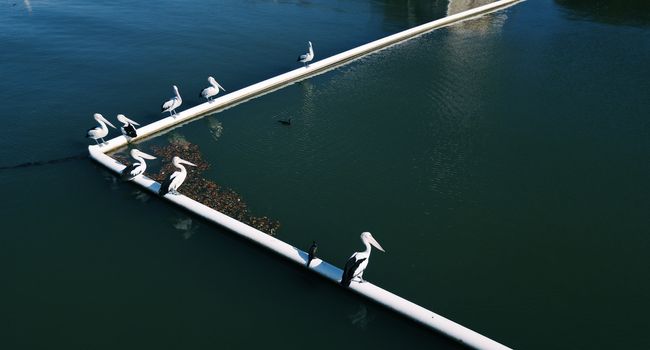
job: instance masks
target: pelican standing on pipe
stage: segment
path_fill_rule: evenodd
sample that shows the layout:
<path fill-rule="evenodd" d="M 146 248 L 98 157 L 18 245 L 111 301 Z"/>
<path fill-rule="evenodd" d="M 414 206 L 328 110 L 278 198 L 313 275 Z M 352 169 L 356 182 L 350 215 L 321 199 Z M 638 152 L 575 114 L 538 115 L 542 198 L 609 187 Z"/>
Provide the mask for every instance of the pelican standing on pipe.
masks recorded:
<path fill-rule="evenodd" d="M 308 44 L 309 44 L 309 48 L 308 53 L 302 55 L 298 57 L 297 62 L 302 62 L 306 68 L 307 65 L 308 67 L 308 62 L 312 61 L 314 57 L 314 52 L 313 50 L 311 41 L 309 41 Z"/>
<path fill-rule="evenodd" d="M 182 99 L 176 85 L 173 85 L 173 89 L 175 96 L 173 97 L 169 100 L 162 104 L 161 109 L 162 113 L 169 112 L 171 117 L 172 114 L 176 114 L 175 109 L 182 105 Z"/>
<path fill-rule="evenodd" d="M 168 193 L 178 194 L 177 189 L 181 186 L 185 179 L 187 175 L 187 169 L 181 164 L 184 164 L 196 167 L 197 165 L 182 159 L 178 156 L 174 156 L 172 162 L 175 167 L 179 169 L 170 175 L 161 185 L 159 191 L 159 195 L 163 196 Z"/>
<path fill-rule="evenodd" d="M 132 120 L 131 120 L 124 115 L 123 114 L 119 114 L 118 113 L 117 118 L 119 122 L 123 123 L 123 124 L 120 128 L 120 129 L 122 133 L 125 137 L 133 138 L 137 137 L 137 133 L 136 130 L 135 125 L 139 126 L 140 124 Z"/>
<path fill-rule="evenodd" d="M 203 97 L 209 101 L 211 101 L 213 96 L 215 96 L 219 93 L 220 89 L 224 91 L 227 91 L 211 76 L 208 77 L 208 82 L 209 82 L 211 86 L 206 88 L 202 90 L 199 97 Z"/>
<path fill-rule="evenodd" d="M 117 128 L 112 124 L 99 113 L 94 113 L 94 119 L 99 123 L 99 127 L 92 128 L 87 131 L 87 138 L 91 138 L 95 140 L 98 145 L 99 145 L 98 139 L 101 139 L 103 145 L 105 142 L 103 138 L 108 135 L 109 131 L 107 125 L 107 124 L 113 128 Z"/>
<path fill-rule="evenodd" d="M 370 232 L 363 232 L 360 237 L 366 248 L 366 250 L 361 252 L 355 252 L 346 263 L 341 279 L 340 284 L 347 287 L 354 278 L 358 278 L 360 283 L 364 282 L 362 276 L 364 271 L 368 265 L 368 263 L 371 251 L 371 246 L 375 247 L 381 251 L 385 252 L 381 246 L 373 237 Z"/>
<path fill-rule="evenodd" d="M 143 174 L 147 167 L 146 163 L 144 159 L 148 159 L 152 160 L 157 158 L 155 157 L 143 152 L 133 148 L 130 152 L 131 157 L 137 161 L 128 166 L 123 170 L 121 174 L 121 178 L 126 181 L 131 180 L 137 176 Z"/>

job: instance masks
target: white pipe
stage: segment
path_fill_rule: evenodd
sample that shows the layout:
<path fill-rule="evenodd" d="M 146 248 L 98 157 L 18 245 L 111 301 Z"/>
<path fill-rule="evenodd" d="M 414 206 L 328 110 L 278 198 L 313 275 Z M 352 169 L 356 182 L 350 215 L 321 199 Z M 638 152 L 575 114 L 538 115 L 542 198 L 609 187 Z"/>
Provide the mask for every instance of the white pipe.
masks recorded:
<path fill-rule="evenodd" d="M 388 291 L 376 286 L 369 282 L 359 283 L 353 281 L 350 285 L 350 289 L 406 316 L 465 344 L 476 349 L 504 350 L 509 348 L 493 340 Z M 208 220 L 224 227 L 248 239 L 257 243 L 302 266 L 306 266 L 308 255 L 307 253 L 293 246 L 187 197 L 183 195 L 166 194 L 164 198 Z M 315 259 L 309 268 L 324 277 L 339 284 L 343 271 L 337 267 L 320 259 Z M 95 146 L 88 146 L 91 157 L 111 170 L 119 174 L 126 166 L 105 154 Z M 132 181 L 153 193 L 157 195 L 161 184 L 145 176 L 137 176 Z"/>
<path fill-rule="evenodd" d="M 124 146 L 129 142 L 140 140 L 173 127 L 214 111 L 227 108 L 278 89 L 305 78 L 320 74 L 363 56 L 426 33 L 426 32 L 489 13 L 511 6 L 523 0 L 501 0 L 495 2 L 426 23 L 360 46 L 312 63 L 308 66 L 299 68 L 238 90 L 180 112 L 174 116 L 167 117 L 142 127 L 138 129 L 138 136 L 129 140 L 124 136 L 119 136 L 110 140 L 106 143 L 95 147 L 106 153 Z"/>

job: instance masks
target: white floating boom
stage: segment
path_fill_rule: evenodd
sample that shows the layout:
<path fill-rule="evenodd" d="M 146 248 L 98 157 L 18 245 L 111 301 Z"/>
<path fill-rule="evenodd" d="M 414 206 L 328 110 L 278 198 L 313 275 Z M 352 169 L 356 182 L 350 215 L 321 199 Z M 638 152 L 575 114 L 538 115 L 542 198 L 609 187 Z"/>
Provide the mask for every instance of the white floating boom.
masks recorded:
<path fill-rule="evenodd" d="M 214 111 L 226 108 L 264 94 L 305 78 L 317 75 L 365 55 L 417 36 L 432 30 L 502 9 L 520 2 L 522 0 L 501 0 L 421 25 L 366 44 L 297 69 L 249 86 L 216 99 L 185 110 L 172 117 L 167 117 L 138 129 L 138 137 L 129 141 L 140 140 Z M 433 329 L 475 349 L 511 349 L 495 341 L 366 281 L 365 283 L 351 282 L 349 289 Z M 228 229 L 275 252 L 296 263 L 305 266 L 308 258 L 308 253 L 217 211 L 183 195 L 166 194 L 164 198 L 204 218 Z M 126 166 L 105 154 L 127 145 L 127 140 L 123 135 L 109 140 L 104 146 L 92 145 L 88 147 L 91 157 L 111 170 L 119 174 Z M 309 268 L 324 277 L 338 283 L 342 275 L 342 269 L 316 258 Z M 156 195 L 161 184 L 144 175 L 131 180 Z"/>
<path fill-rule="evenodd" d="M 503 9 L 524 0 L 501 0 L 492 3 L 429 22 L 412 28 L 357 47 L 324 59 L 313 62 L 308 66 L 299 68 L 271 78 L 222 96 L 211 101 L 200 104 L 172 116 L 161 119 L 138 129 L 138 137 L 128 140 L 123 136 L 113 138 L 101 147 L 103 152 L 109 152 L 124 146 L 129 142 L 135 142 L 178 125 L 219 110 L 221 110 L 260 96 L 306 78 L 320 74 L 366 55 L 433 30 Z"/>

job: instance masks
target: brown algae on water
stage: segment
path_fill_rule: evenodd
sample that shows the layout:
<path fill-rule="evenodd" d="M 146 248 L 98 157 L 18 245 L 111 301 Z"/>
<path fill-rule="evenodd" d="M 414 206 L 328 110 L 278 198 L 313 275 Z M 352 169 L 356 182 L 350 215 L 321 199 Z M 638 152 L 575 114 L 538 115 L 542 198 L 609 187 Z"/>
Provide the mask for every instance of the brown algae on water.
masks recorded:
<path fill-rule="evenodd" d="M 151 178 L 161 183 L 171 174 L 177 170 L 172 163 L 172 157 L 177 156 L 197 165 L 196 167 L 186 166 L 188 174 L 178 192 L 190 198 L 220 212 L 270 235 L 275 235 L 280 227 L 279 221 L 263 216 L 259 217 L 251 214 L 249 208 L 240 195 L 231 189 L 223 187 L 203 177 L 203 173 L 211 166 L 202 157 L 198 146 L 189 142 L 182 138 L 174 138 L 165 146 L 155 146 L 151 148 L 152 154 L 156 156 L 163 165 L 156 174 L 146 174 Z M 122 154 L 113 154 L 115 159 L 125 164 L 130 164 L 133 160 Z"/>

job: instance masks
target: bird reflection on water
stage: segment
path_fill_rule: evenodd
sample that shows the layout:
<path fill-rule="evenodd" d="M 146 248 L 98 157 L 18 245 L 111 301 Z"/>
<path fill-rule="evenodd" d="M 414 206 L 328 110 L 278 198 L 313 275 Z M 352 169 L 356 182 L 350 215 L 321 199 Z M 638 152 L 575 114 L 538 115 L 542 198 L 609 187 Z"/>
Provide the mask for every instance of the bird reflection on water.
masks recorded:
<path fill-rule="evenodd" d="M 214 117 L 210 117 L 206 119 L 208 126 L 209 131 L 212 137 L 215 141 L 219 141 L 218 140 L 222 134 L 223 130 L 223 126 L 221 122 L 217 119 Z"/>
<path fill-rule="evenodd" d="M 353 314 L 348 315 L 352 325 L 361 329 L 364 330 L 367 328 L 369 322 L 370 322 L 375 318 L 372 316 L 368 317 L 368 311 L 365 305 L 361 304 L 357 312 Z"/>
<path fill-rule="evenodd" d="M 198 224 L 194 224 L 192 218 L 188 217 L 178 217 L 173 224 L 173 227 L 177 230 L 181 231 L 183 238 L 187 240 L 193 236 L 196 232 L 198 228 Z"/>
<path fill-rule="evenodd" d="M 136 190 L 132 192 L 132 194 L 136 200 L 142 203 L 145 203 L 149 201 L 151 197 L 149 194 L 143 191 L 139 190 Z"/>

